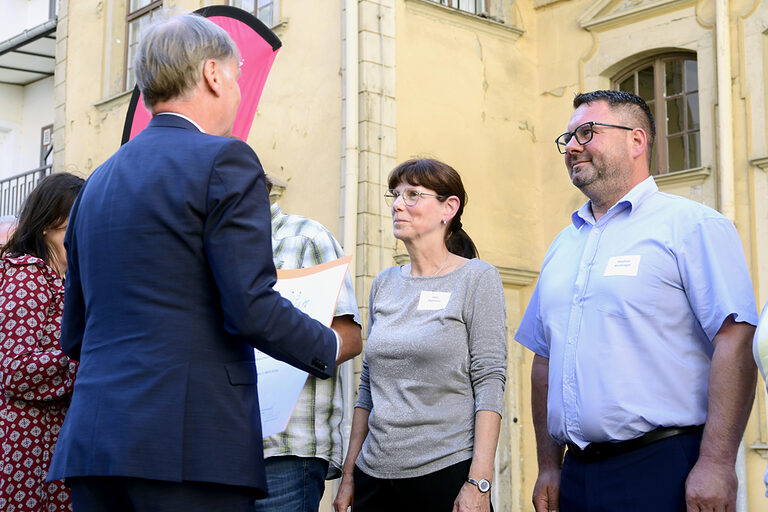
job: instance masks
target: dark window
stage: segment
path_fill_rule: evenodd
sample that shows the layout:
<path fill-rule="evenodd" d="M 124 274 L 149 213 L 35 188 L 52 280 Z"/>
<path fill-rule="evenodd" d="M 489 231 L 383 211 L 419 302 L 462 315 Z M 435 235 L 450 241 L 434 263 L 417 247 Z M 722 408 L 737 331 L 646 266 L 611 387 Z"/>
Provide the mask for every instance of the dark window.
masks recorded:
<path fill-rule="evenodd" d="M 647 60 L 619 75 L 614 81 L 614 89 L 635 93 L 645 100 L 655 117 L 657 134 L 655 145 L 655 157 L 652 163 L 651 174 L 658 174 L 700 167 L 700 121 L 697 67 L 696 55 L 691 54 L 676 54 L 657 57 L 651 60 Z"/>

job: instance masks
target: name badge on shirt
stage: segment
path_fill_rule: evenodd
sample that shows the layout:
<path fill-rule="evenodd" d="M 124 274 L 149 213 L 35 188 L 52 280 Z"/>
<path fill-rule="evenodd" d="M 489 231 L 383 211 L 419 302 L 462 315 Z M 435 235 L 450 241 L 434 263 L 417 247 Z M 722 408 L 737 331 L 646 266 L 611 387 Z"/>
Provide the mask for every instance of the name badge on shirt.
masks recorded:
<path fill-rule="evenodd" d="M 638 272 L 641 255 L 628 255 L 622 256 L 611 257 L 608 261 L 603 276 L 637 276 Z"/>
<path fill-rule="evenodd" d="M 446 307 L 451 295 L 451 292 L 422 291 L 417 309 L 420 310 L 440 310 Z"/>

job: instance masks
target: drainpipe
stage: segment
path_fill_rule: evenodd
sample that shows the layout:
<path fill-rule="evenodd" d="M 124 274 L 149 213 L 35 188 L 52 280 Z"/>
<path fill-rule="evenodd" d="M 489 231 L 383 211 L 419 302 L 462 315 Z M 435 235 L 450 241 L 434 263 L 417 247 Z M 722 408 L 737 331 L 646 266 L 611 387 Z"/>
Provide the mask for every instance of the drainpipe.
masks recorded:
<path fill-rule="evenodd" d="M 721 213 L 731 221 L 735 221 L 734 154 L 733 139 L 733 122 L 731 68 L 730 24 L 729 4 L 728 0 L 716 0 L 716 47 L 717 69 L 718 135 L 719 156 L 718 160 L 719 200 Z M 743 437 L 737 453 L 736 470 L 738 481 L 737 501 L 736 508 L 737 512 L 748 512 L 747 491 L 746 449 Z"/>
<path fill-rule="evenodd" d="M 358 19 L 358 0 L 344 0 L 344 62 L 343 75 L 344 97 L 343 109 L 344 149 L 344 211 L 343 246 L 345 254 L 354 254 L 357 246 L 358 183 L 359 171 L 359 115 L 358 92 L 359 88 Z M 344 417 L 342 425 L 343 437 L 348 442 L 344 444 L 344 454 L 346 458 L 354 408 L 353 398 L 355 394 L 354 379 L 354 361 L 350 360 L 342 365 L 341 371 L 343 385 L 342 390 L 344 405 Z M 356 262 L 354 257 L 350 264 L 349 271 L 354 285 L 356 276 Z"/>
<path fill-rule="evenodd" d="M 735 209 L 733 127 L 731 72 L 730 20 L 728 0 L 716 0 L 716 45 L 717 67 L 718 137 L 719 154 L 718 167 L 720 210 L 722 214 L 732 221 L 735 221 Z"/>

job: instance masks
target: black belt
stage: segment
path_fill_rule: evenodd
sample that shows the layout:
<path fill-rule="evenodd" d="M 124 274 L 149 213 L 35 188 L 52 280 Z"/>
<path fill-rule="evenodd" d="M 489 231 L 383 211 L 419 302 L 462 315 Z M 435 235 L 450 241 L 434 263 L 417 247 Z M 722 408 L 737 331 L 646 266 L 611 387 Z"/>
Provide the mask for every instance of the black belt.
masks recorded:
<path fill-rule="evenodd" d="M 610 442 L 592 443 L 588 445 L 583 449 L 572 443 L 567 443 L 568 453 L 575 459 L 582 462 L 598 462 L 608 458 L 627 453 L 644 447 L 664 439 L 687 434 L 703 432 L 703 425 L 698 426 L 676 427 L 660 427 L 636 438 L 624 441 L 616 442 Z"/>

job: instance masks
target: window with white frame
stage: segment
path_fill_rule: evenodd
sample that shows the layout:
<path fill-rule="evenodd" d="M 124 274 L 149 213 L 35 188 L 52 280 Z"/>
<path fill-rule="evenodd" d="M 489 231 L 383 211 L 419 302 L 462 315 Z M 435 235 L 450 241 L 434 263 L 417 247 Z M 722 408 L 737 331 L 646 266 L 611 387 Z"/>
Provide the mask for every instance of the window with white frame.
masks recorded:
<path fill-rule="evenodd" d="M 429 0 L 429 1 L 462 11 L 477 15 L 483 14 L 488 15 L 490 12 L 490 5 L 493 0 Z"/>
<path fill-rule="evenodd" d="M 697 66 L 696 55 L 691 53 L 678 53 L 659 56 L 646 60 L 617 76 L 613 82 L 613 87 L 619 90 L 633 93 L 644 99 L 653 113 L 656 121 L 656 130 L 655 157 L 652 163 L 651 174 L 659 174 L 701 167 L 700 148 L 700 121 Z"/>
<path fill-rule="evenodd" d="M 153 13 L 162 8 L 163 0 L 131 0 L 127 3 L 126 26 L 126 40 L 125 65 L 124 82 L 126 91 L 134 88 L 135 83 L 135 79 L 133 67 L 133 61 L 141 36 L 141 32 L 151 21 Z"/>
<path fill-rule="evenodd" d="M 280 22 L 279 4 L 279 0 L 231 0 L 231 5 L 252 13 L 268 27 L 273 27 Z"/>

